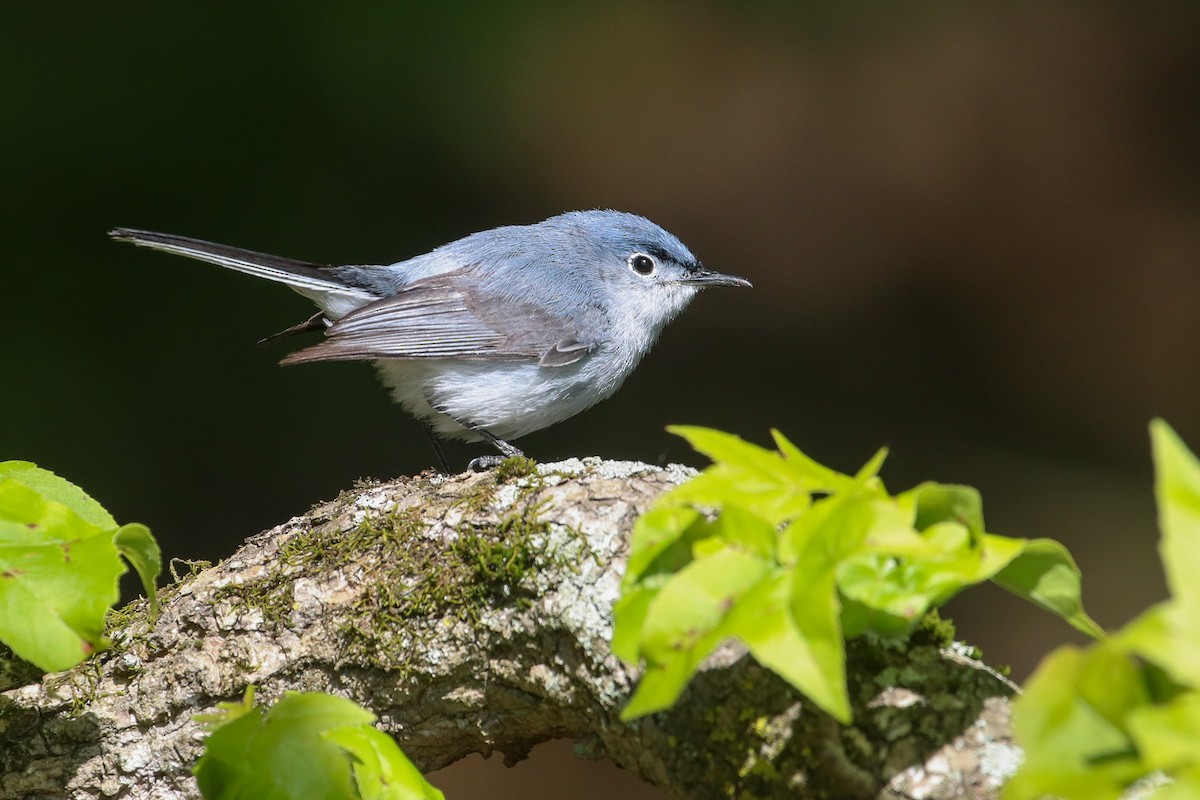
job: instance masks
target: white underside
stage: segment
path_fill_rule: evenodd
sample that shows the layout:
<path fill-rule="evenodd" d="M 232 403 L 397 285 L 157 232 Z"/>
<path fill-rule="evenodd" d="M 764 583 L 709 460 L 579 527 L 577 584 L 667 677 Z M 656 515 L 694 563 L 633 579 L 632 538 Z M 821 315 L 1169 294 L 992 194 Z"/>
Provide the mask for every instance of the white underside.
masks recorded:
<path fill-rule="evenodd" d="M 574 364 L 563 367 L 542 367 L 532 362 L 512 362 L 445 360 L 381 360 L 374 362 L 381 380 L 397 402 L 441 436 L 471 441 L 484 438 L 471 429 L 480 427 L 499 439 L 512 440 L 570 418 L 613 394 L 637 363 L 599 351 Z"/>
<path fill-rule="evenodd" d="M 623 315 L 610 308 L 611 325 L 620 335 L 612 335 L 592 353 L 572 364 L 560 367 L 540 366 L 534 361 L 511 362 L 438 359 L 379 360 L 374 362 L 382 383 L 389 388 L 395 401 L 443 437 L 474 441 L 485 438 L 472 429 L 482 429 L 500 439 L 511 440 L 564 421 L 614 394 L 653 344 L 663 326 L 693 298 L 696 287 L 675 283 L 651 310 L 627 301 L 621 308 Z M 646 325 L 646 319 L 656 319 L 656 324 Z"/>

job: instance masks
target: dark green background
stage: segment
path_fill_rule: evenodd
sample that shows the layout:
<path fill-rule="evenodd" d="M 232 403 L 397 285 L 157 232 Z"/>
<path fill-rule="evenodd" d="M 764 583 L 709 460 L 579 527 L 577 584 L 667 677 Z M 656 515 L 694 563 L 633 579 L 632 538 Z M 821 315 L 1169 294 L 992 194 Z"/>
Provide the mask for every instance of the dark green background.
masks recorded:
<path fill-rule="evenodd" d="M 245 537 L 337 493 L 358 477 L 409 475 L 433 463 L 419 427 L 389 403 L 365 365 L 274 366 L 286 349 L 255 349 L 254 340 L 307 317 L 309 304 L 281 287 L 106 240 L 114 225 L 164 230 L 322 262 L 393 262 L 483 227 L 534 221 L 570 208 L 614 207 L 646 214 L 678 235 L 711 267 L 752 278 L 756 289 L 704 292 L 612 401 L 520 444 L 542 461 L 574 455 L 700 463 L 662 428 L 671 422 L 719 426 L 765 444 L 775 425 L 816 458 L 850 471 L 884 443 L 894 450 L 883 476 L 895 490 L 927 478 L 978 485 L 997 534 L 1061 538 L 1084 566 L 1087 602 L 1100 622 L 1115 626 L 1161 594 L 1145 423 L 1162 414 L 1200 448 L 1200 114 L 1197 4 L 1079 2 L 989 4 L 753 3 L 472 4 L 460 3 L 6 3 L 0 21 L 0 308 L 4 309 L 0 457 L 31 459 L 85 486 L 120 519 L 148 522 L 170 556 L 219 559 Z M 951 608 L 966 636 L 1023 676 L 1069 629 L 997 591 L 984 590 Z M 478 451 L 452 450 L 462 464 Z"/>

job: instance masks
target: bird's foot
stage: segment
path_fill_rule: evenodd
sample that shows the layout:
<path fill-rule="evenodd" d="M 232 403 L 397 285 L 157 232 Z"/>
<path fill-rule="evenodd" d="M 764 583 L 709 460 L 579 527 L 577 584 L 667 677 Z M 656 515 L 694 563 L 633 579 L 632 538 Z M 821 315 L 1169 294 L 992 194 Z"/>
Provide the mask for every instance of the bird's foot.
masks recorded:
<path fill-rule="evenodd" d="M 468 469 L 474 472 L 482 472 L 494 469 L 509 458 L 509 456 L 499 455 L 487 455 L 477 457 L 471 460 L 468 465 Z"/>

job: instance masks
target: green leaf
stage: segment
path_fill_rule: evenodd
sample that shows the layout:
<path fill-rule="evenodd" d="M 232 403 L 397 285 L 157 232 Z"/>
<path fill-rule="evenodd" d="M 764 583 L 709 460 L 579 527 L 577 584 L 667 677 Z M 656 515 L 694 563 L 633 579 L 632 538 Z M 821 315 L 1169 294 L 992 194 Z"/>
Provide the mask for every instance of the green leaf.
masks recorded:
<path fill-rule="evenodd" d="M 672 504 L 691 504 L 706 508 L 719 508 L 730 502 L 735 503 L 775 524 L 782 522 L 805 511 L 809 503 L 814 473 L 806 465 L 784 457 L 777 453 L 746 442 L 730 434 L 703 428 L 684 426 L 670 426 L 668 430 L 685 438 L 697 450 L 713 459 L 715 463 L 696 478 L 676 488 L 666 496 L 665 501 Z"/>
<path fill-rule="evenodd" d="M 771 428 L 771 433 L 778 449 L 787 462 L 803 479 L 808 492 L 829 493 L 839 491 L 852 490 L 859 481 L 820 464 L 802 452 L 780 432 Z M 859 474 L 859 478 L 869 473 L 873 476 L 872 468 L 878 469 L 887 453 L 886 448 L 879 450 Z"/>
<path fill-rule="evenodd" d="M 722 463 L 739 468 L 747 473 L 757 475 L 762 480 L 781 485 L 790 483 L 799 490 L 804 491 L 805 472 L 786 461 L 777 453 L 747 442 L 732 434 L 696 426 L 669 426 L 667 430 L 686 439 L 692 447 L 717 463 Z"/>
<path fill-rule="evenodd" d="M 683 692 L 702 660 L 693 650 L 681 654 L 672 660 L 662 663 L 648 663 L 632 697 L 620 713 L 620 719 L 627 722 L 671 707 Z"/>
<path fill-rule="evenodd" d="M 254 701 L 256 689 L 255 685 L 251 684 L 246 689 L 240 701 L 218 701 L 216 710 L 209 713 L 196 714 L 192 716 L 193 720 L 203 725 L 210 731 L 232 722 L 249 713 L 259 714 Z"/>
<path fill-rule="evenodd" d="M 103 530 L 110 530 L 117 527 L 117 523 L 105 509 L 78 486 L 48 470 L 38 467 L 31 462 L 19 461 L 0 462 L 0 481 L 6 479 L 11 480 L 33 490 L 44 499 L 60 503 L 68 508 L 84 521 Z"/>
<path fill-rule="evenodd" d="M 721 630 L 742 640 L 759 663 L 775 672 L 814 701 L 817 705 L 840 721 L 849 723 L 851 715 L 845 679 L 844 653 L 837 597 L 831 574 L 815 575 L 798 568 L 777 570 L 749 590 L 731 611 Z"/>
<path fill-rule="evenodd" d="M 864 483 L 876 477 L 881 469 L 890 451 L 885 447 L 879 449 L 865 465 L 855 474 L 854 478 L 855 482 Z"/>
<path fill-rule="evenodd" d="M 808 512 L 787 526 L 780 538 L 779 550 L 781 563 L 789 564 L 816 559 L 821 567 L 831 569 L 843 560 L 865 551 L 869 537 L 874 533 L 887 538 L 886 532 L 896 527 L 907 528 L 907 521 L 892 503 L 867 490 L 857 489 L 852 492 L 835 494 L 818 500 Z"/>
<path fill-rule="evenodd" d="M 764 518 L 733 503 L 728 503 L 723 506 L 720 515 L 711 528 L 713 535 L 726 543 L 737 546 L 758 557 L 769 560 L 774 560 L 776 550 L 777 534 L 774 526 Z"/>
<path fill-rule="evenodd" d="M 1194 688 L 1200 688 L 1200 631 L 1193 623 L 1183 607 L 1171 601 L 1167 601 L 1151 608 L 1124 627 L 1116 636 L 1119 643 L 1126 649 L 1143 657 L 1163 669 L 1178 683 Z"/>
<path fill-rule="evenodd" d="M 1170 427 L 1160 419 L 1151 423 L 1152 450 L 1156 471 L 1155 491 L 1158 505 L 1161 532 L 1160 551 L 1173 599 L 1185 609 L 1188 620 L 1194 627 L 1200 625 L 1200 584 L 1195 580 L 1200 571 L 1200 464 Z"/>
<path fill-rule="evenodd" d="M 121 554 L 133 565 L 139 576 L 149 602 L 152 618 L 157 615 L 158 605 L 155 582 L 162 570 L 161 550 L 147 527 L 139 523 L 130 523 L 120 527 L 115 534 L 113 540 Z"/>
<path fill-rule="evenodd" d="M 1137 698 L 1138 689 L 1127 684 L 1138 679 L 1125 665 L 1127 658 L 1111 646 L 1096 645 L 1086 651 L 1071 647 L 1060 648 L 1043 661 L 1014 705 L 1014 732 L 1025 753 L 1024 762 L 1002 792 L 1004 800 L 1035 800 L 1051 794 L 1069 800 L 1117 800 L 1126 786 L 1146 773 L 1127 735 L 1109 719 L 1124 714 L 1110 706 L 1102 712 L 1082 697 L 1077 687 L 1108 679 L 1112 685 L 1114 697 Z"/>
<path fill-rule="evenodd" d="M 770 565 L 764 560 L 735 547 L 725 547 L 690 564 L 673 577 L 648 600 L 634 599 L 622 609 L 624 629 L 616 641 L 623 658 L 633 655 L 632 626 L 641 620 L 636 652 L 647 660 L 647 667 L 634 695 L 622 712 L 622 719 L 628 720 L 669 707 L 675 702 L 701 662 L 729 633 L 720 623 L 745 592 L 763 577 Z"/>
<path fill-rule="evenodd" d="M 696 647 L 717 625 L 744 592 L 763 577 L 770 565 L 765 561 L 741 550 L 726 546 L 718 552 L 690 564 L 673 577 L 651 600 L 642 627 L 640 646 L 642 655 L 653 663 L 664 663 Z"/>
<path fill-rule="evenodd" d="M 840 719 L 850 719 L 844 672 L 844 636 L 870 632 L 903 635 L 929 610 L 968 586 L 991 579 L 1063 617 L 1081 629 L 1099 635 L 1099 627 L 1082 611 L 1078 571 L 1065 550 L 1054 542 L 1011 539 L 986 533 L 979 492 L 967 486 L 926 483 L 892 498 L 877 476 L 888 451 L 881 449 L 852 478 L 816 463 L 775 430 L 776 453 L 727 434 L 703 428 L 671 427 L 715 462 L 699 476 L 663 496 L 636 526 L 621 599 L 615 607 L 613 651 L 629 663 L 646 658 L 646 675 L 623 715 L 626 719 L 666 707 L 675 701 L 707 654 L 728 636 L 741 638 L 756 657 Z"/>
<path fill-rule="evenodd" d="M 736 504 L 776 524 L 793 518 L 805 512 L 810 505 L 811 497 L 807 492 L 790 486 L 783 487 L 777 482 L 726 464 L 714 464 L 696 477 L 674 489 L 662 498 L 662 504 L 688 505 L 706 509 L 718 509 L 728 504 Z"/>
<path fill-rule="evenodd" d="M 1121 644 L 1164 669 L 1178 683 L 1200 689 L 1200 590 L 1196 585 L 1195 576 L 1200 568 L 1200 464 L 1168 425 L 1159 419 L 1151 422 L 1151 437 L 1156 473 L 1155 489 L 1161 533 L 1160 550 L 1173 599 L 1150 609 L 1124 628 L 1118 635 Z"/>
<path fill-rule="evenodd" d="M 1128 714 L 1128 727 L 1131 735 L 1138 748 L 1147 770 L 1177 770 L 1184 767 L 1195 766 L 1200 760 L 1200 693 L 1191 690 L 1176 697 L 1166 704 L 1154 705 L 1143 704 L 1130 710 Z"/>
<path fill-rule="evenodd" d="M 913 526 L 920 531 L 938 523 L 953 522 L 963 525 L 974 536 L 981 535 L 985 529 L 982 510 L 982 501 L 978 491 L 972 487 L 928 482 L 920 485 L 901 496 L 911 499 L 914 511 Z"/>
<path fill-rule="evenodd" d="M 46 671 L 66 670 L 107 644 L 103 636 L 104 616 L 118 598 L 118 578 L 126 570 L 112 541 L 111 532 L 86 521 L 64 503 L 45 499 L 30 485 L 45 478 L 41 476 L 32 481 L 0 478 L 0 638 L 21 658 Z M 15 471 L 23 479 L 37 474 L 26 470 Z"/>
<path fill-rule="evenodd" d="M 612 653 L 626 663 L 632 665 L 637 664 L 641 656 L 640 641 L 643 626 L 651 603 L 665 581 L 660 581 L 658 586 L 643 584 L 625 589 L 622 595 L 613 606 L 614 626 L 611 644 Z"/>
<path fill-rule="evenodd" d="M 400 749 L 392 737 L 368 725 L 333 727 L 322 734 L 324 738 L 336 744 L 350 754 L 354 760 L 353 769 L 359 796 L 364 800 L 443 800 L 443 793 L 431 785 Z"/>
<path fill-rule="evenodd" d="M 703 516 L 693 509 L 660 504 L 644 514 L 636 521 L 631 538 L 631 553 L 628 560 L 623 581 L 623 586 L 631 586 L 648 573 L 677 570 L 692 560 L 692 544 L 696 539 L 710 534 Z"/>
<path fill-rule="evenodd" d="M 325 736 L 326 732 L 352 726 L 368 726 L 375 720 L 372 714 L 346 699 L 318 693 L 288 693 L 266 713 L 246 713 L 213 731 L 206 741 L 205 752 L 193 769 L 202 794 L 209 800 L 248 800 L 252 798 L 267 800 L 299 800 L 303 798 L 318 798 L 358 800 L 357 781 L 343 747 Z"/>
<path fill-rule="evenodd" d="M 1078 630 L 1097 639 L 1106 635 L 1101 627 L 1090 618 L 1083 609 L 1081 595 L 1081 575 L 1069 552 L 1060 543 L 1047 539 L 1028 540 L 1019 554 L 994 576 L 993 581 L 1004 588 L 1060 616 Z"/>

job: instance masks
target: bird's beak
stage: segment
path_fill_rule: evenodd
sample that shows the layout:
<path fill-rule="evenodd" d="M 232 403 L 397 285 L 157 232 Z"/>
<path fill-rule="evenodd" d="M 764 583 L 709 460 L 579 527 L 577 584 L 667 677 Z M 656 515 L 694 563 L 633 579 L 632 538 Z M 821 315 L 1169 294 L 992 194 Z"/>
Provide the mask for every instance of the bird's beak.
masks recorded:
<path fill-rule="evenodd" d="M 703 268 L 690 273 L 680 281 L 682 283 L 701 286 L 731 286 L 752 287 L 750 281 L 740 277 L 711 271 Z"/>

